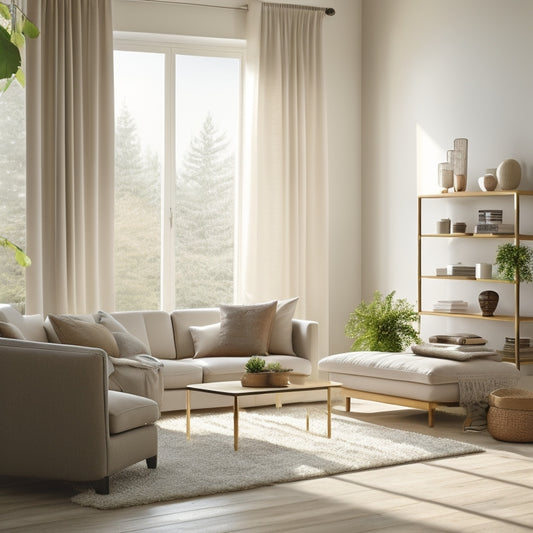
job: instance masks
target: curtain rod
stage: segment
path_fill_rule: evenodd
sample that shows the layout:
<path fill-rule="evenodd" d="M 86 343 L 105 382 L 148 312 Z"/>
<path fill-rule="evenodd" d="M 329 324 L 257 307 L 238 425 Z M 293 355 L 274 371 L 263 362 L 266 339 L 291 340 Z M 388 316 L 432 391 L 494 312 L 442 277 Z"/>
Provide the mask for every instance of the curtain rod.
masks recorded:
<path fill-rule="evenodd" d="M 199 3 L 183 1 L 163 0 L 131 0 L 129 1 L 146 2 L 144 3 L 153 2 L 170 4 L 187 5 L 191 6 L 208 7 L 222 9 L 244 10 L 247 11 L 249 6 L 245 4 L 241 6 L 227 6 L 211 4 L 203 3 Z M 324 11 L 327 16 L 331 16 L 335 15 L 335 8 L 316 8 L 319 9 L 324 9 Z"/>

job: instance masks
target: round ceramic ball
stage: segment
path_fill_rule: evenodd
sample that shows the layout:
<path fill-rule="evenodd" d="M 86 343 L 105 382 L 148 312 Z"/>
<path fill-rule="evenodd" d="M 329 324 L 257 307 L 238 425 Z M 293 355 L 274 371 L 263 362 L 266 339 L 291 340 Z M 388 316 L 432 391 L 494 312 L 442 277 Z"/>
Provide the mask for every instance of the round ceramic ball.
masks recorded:
<path fill-rule="evenodd" d="M 478 181 L 479 186 L 482 191 L 493 191 L 497 188 L 498 181 L 496 178 L 493 174 L 485 174 L 485 175 L 479 178 Z"/>
<path fill-rule="evenodd" d="M 500 163 L 497 169 L 497 178 L 502 190 L 509 190 L 516 189 L 521 181 L 521 167 L 519 162 L 513 159 L 506 159 Z"/>

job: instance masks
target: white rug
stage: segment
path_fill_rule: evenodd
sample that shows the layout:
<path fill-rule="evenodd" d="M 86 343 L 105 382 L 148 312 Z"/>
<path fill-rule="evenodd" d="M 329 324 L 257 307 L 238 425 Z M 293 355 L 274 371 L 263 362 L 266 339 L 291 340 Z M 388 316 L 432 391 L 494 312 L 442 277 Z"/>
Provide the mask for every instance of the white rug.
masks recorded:
<path fill-rule="evenodd" d="M 107 509 L 200 496 L 359 470 L 479 452 L 484 449 L 466 443 L 381 427 L 336 414 L 332 414 L 332 439 L 327 438 L 327 418 L 325 404 L 313 404 L 310 408 L 310 432 L 305 432 L 306 406 L 285 406 L 279 410 L 275 408 L 260 408 L 241 411 L 239 417 L 239 451 L 233 450 L 233 416 L 231 412 L 221 411 L 211 413 L 193 412 L 191 416 L 191 440 L 187 441 L 185 433 L 186 424 L 184 415 L 173 418 L 166 416 L 159 422 L 159 452 L 157 470 L 148 469 L 144 461 L 110 477 L 110 495 L 98 495 L 91 488 L 73 497 L 72 501 L 81 505 Z"/>

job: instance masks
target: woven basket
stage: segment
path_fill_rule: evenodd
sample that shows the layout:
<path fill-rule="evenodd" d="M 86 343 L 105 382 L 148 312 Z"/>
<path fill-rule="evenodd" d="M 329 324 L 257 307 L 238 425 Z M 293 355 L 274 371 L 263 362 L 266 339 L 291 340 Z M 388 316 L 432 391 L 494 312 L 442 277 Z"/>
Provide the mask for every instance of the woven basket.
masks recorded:
<path fill-rule="evenodd" d="M 487 415 L 487 424 L 489 433 L 497 440 L 512 442 L 533 442 L 533 392 L 521 389 L 499 389 L 489 394 L 489 409 Z"/>

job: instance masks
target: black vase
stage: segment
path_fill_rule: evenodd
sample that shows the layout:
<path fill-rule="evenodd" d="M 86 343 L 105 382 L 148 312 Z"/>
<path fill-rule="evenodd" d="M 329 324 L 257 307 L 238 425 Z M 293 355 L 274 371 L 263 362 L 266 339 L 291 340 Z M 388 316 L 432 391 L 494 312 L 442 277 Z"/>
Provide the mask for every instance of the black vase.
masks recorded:
<path fill-rule="evenodd" d="M 482 316 L 486 316 L 488 317 L 493 316 L 495 310 L 498 304 L 499 296 L 497 292 L 489 290 L 480 292 L 478 299 L 480 307 L 482 312 Z"/>

